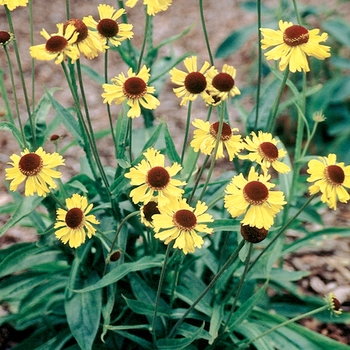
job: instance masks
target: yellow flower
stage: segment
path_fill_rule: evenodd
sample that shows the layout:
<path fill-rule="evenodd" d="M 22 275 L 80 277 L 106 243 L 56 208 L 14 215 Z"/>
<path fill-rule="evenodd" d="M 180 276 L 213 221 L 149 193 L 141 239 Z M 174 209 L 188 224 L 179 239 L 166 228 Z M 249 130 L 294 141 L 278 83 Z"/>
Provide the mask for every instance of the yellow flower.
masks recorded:
<path fill-rule="evenodd" d="M 241 224 L 259 228 L 257 229 L 264 228 L 267 230 L 273 225 L 275 216 L 283 207 L 283 205 L 287 203 L 284 200 L 284 194 L 280 191 L 270 191 L 275 185 L 269 182 L 270 175 L 260 175 L 251 167 L 247 181 L 242 174 L 235 175 L 225 190 L 224 204 L 230 214 L 234 218 L 245 214 Z"/>
<path fill-rule="evenodd" d="M 174 163 L 171 167 L 164 167 L 165 157 L 159 151 L 152 148 L 149 148 L 143 153 L 146 159 L 143 159 L 139 164 L 129 170 L 130 171 L 124 175 L 131 180 L 130 184 L 137 187 L 131 191 L 130 195 L 134 203 L 144 202 L 145 205 L 155 197 L 156 197 L 158 201 L 159 207 L 167 205 L 175 199 L 181 197 L 184 191 L 178 187 L 186 184 L 185 182 L 172 178 L 183 168 L 178 163 Z"/>
<path fill-rule="evenodd" d="M 204 63 L 200 70 L 197 70 L 197 59 L 196 55 L 191 57 L 188 57 L 183 61 L 188 73 L 180 70 L 176 68 L 174 68 L 169 72 L 171 76 L 171 81 L 175 84 L 181 86 L 173 89 L 177 97 L 182 98 L 180 105 L 182 106 L 187 104 L 188 101 L 194 101 L 199 94 L 203 98 L 206 103 L 210 103 L 214 102 L 213 98 L 206 92 L 207 86 L 207 82 L 206 78 L 205 73 L 211 65 L 207 62 Z M 216 69 L 213 67 L 209 68 L 212 69 Z"/>
<path fill-rule="evenodd" d="M 98 9 L 100 19 L 97 23 L 92 16 L 84 17 L 83 21 L 88 27 L 92 28 L 97 31 L 100 35 L 102 39 L 110 41 L 113 45 L 118 46 L 122 43 L 121 42 L 127 39 L 131 39 L 133 36 L 132 28 L 134 27 L 130 24 L 121 23 L 117 23 L 117 19 L 121 17 L 125 12 L 124 8 L 117 10 L 113 7 L 109 5 L 103 4 L 99 4 Z"/>
<path fill-rule="evenodd" d="M 321 45 L 320 42 L 326 41 L 328 37 L 328 33 L 323 33 L 319 36 L 319 29 L 308 30 L 302 26 L 280 20 L 279 23 L 279 30 L 274 30 L 266 28 L 260 28 L 263 38 L 261 41 L 262 49 L 268 49 L 274 47 L 269 51 L 264 54 L 268 60 L 280 60 L 279 65 L 279 70 L 284 71 L 288 65 L 291 72 L 300 71 L 308 72 L 310 70 L 306 56 L 312 56 L 320 60 L 330 57 L 330 46 Z"/>
<path fill-rule="evenodd" d="M 36 45 L 30 47 L 30 53 L 31 57 L 40 60 L 46 61 L 51 60 L 55 60 L 55 64 L 60 64 L 67 56 L 71 59 L 73 64 L 81 56 L 77 47 L 73 45 L 76 41 L 78 37 L 78 33 L 75 31 L 75 27 L 73 25 L 69 25 L 64 29 L 63 24 L 57 24 L 58 32 L 50 36 L 44 28 L 40 33 L 43 37 L 47 40 L 45 44 Z"/>
<path fill-rule="evenodd" d="M 140 211 L 140 215 L 141 221 L 145 226 L 149 227 L 153 227 L 153 215 L 161 213 L 160 212 L 158 206 L 158 201 L 156 197 L 153 197 L 149 202 L 141 206 Z"/>
<path fill-rule="evenodd" d="M 40 196 L 46 196 L 50 191 L 49 187 L 53 189 L 57 187 L 52 178 L 61 178 L 61 172 L 52 169 L 60 165 L 64 165 L 64 161 L 61 155 L 57 153 L 46 153 L 41 146 L 35 152 L 31 152 L 27 149 L 21 152 L 21 156 L 14 154 L 9 158 L 13 161 L 9 163 L 13 167 L 5 169 L 6 175 L 6 180 L 12 180 L 10 184 L 10 191 L 16 191 L 18 186 L 23 182 L 26 181 L 25 186 L 25 196 L 30 196 L 36 193 Z"/>
<path fill-rule="evenodd" d="M 73 25 L 78 35 L 77 39 L 74 44 L 83 55 L 88 59 L 92 59 L 98 56 L 99 53 L 103 52 L 109 47 L 105 45 L 105 39 L 103 38 L 96 32 L 91 31 L 87 26 L 82 20 L 76 18 L 72 18 L 65 22 L 64 27 L 64 31 L 69 25 Z"/>
<path fill-rule="evenodd" d="M 193 148 L 195 152 L 201 151 L 203 154 L 210 155 L 215 147 L 217 136 L 219 129 L 219 122 L 215 122 L 211 124 L 209 122 L 205 122 L 199 119 L 196 119 L 191 123 L 197 128 L 194 132 L 194 137 L 190 144 Z M 216 159 L 224 157 L 223 147 L 225 146 L 229 156 L 229 160 L 231 161 L 243 147 L 240 135 L 233 135 L 234 131 L 235 132 L 239 130 L 236 128 L 231 128 L 227 123 L 223 122 L 222 130 L 216 156 Z"/>
<path fill-rule="evenodd" d="M 343 203 L 347 203 L 350 198 L 348 191 L 344 188 L 350 188 L 350 165 L 344 166 L 344 162 L 336 163 L 336 154 L 330 154 L 326 157 L 319 157 L 319 159 L 313 159 L 309 161 L 307 171 L 311 176 L 306 180 L 309 182 L 316 182 L 309 187 L 310 194 L 322 193 L 321 200 L 322 202 L 327 204 L 330 208 L 335 210 L 337 207 L 337 200 Z"/>
<path fill-rule="evenodd" d="M 279 141 L 272 137 L 272 134 L 259 131 L 257 136 L 255 132 L 251 133 L 252 138 L 246 137 L 245 139 L 244 148 L 251 153 L 247 155 L 240 155 L 239 158 L 244 159 L 248 159 L 253 162 L 256 162 L 261 165 L 263 171 L 265 172 L 272 166 L 277 172 L 282 173 L 288 173 L 290 170 L 289 166 L 278 160 L 286 156 L 287 152 L 283 149 L 278 149 L 276 145 L 277 145 Z"/>
<path fill-rule="evenodd" d="M 143 3 L 147 8 L 147 14 L 152 16 L 159 12 L 164 11 L 166 11 L 169 6 L 171 5 L 172 1 L 173 0 L 144 0 Z M 127 6 L 133 8 L 137 2 L 139 0 L 127 0 L 125 4 Z"/>
<path fill-rule="evenodd" d="M 208 208 L 204 203 L 198 201 L 195 208 L 188 205 L 185 199 L 178 199 L 167 206 L 160 208 L 160 214 L 154 214 L 153 219 L 154 231 L 156 232 L 155 237 L 161 240 L 166 244 L 175 241 L 174 248 L 182 249 L 185 254 L 189 252 L 192 253 L 195 251 L 195 247 L 200 248 L 204 242 L 202 237 L 197 233 L 205 233 L 210 234 L 214 231 L 205 224 L 209 222 L 213 222 L 212 216 L 206 212 Z"/>
<path fill-rule="evenodd" d="M 209 70 L 206 75 L 207 80 L 208 84 L 208 90 L 207 88 L 208 93 L 212 96 L 217 100 L 223 101 L 227 99 L 229 95 L 233 97 L 240 94 L 240 90 L 236 87 L 235 83 L 236 69 L 232 66 L 224 64 L 221 72 L 219 72 L 215 69 Z"/>
<path fill-rule="evenodd" d="M 27 5 L 28 1 L 29 0 L 0 0 L 0 5 L 4 6 L 6 5 L 10 11 L 11 11 L 20 6 L 26 7 L 25 6 Z"/>
<path fill-rule="evenodd" d="M 128 78 L 122 73 L 111 79 L 113 84 L 103 84 L 104 93 L 102 95 L 105 103 L 111 104 L 115 100 L 115 105 L 122 104 L 125 100 L 130 108 L 127 114 L 128 117 L 133 118 L 141 116 L 141 106 L 147 109 L 153 110 L 159 106 L 160 102 L 155 96 L 151 95 L 155 92 L 155 88 L 147 85 L 149 78 L 150 78 L 149 69 L 144 65 L 138 74 L 134 74 L 131 67 L 128 71 Z"/>
<path fill-rule="evenodd" d="M 328 308 L 331 312 L 331 314 L 335 314 L 333 315 L 338 316 L 343 313 L 342 312 L 341 304 L 337 298 L 336 298 L 334 293 L 330 293 L 324 297 L 324 299 L 328 306 Z"/>
<path fill-rule="evenodd" d="M 67 198 L 66 201 L 67 210 L 60 208 L 56 211 L 57 219 L 54 228 L 58 230 L 55 231 L 55 236 L 65 244 L 68 242 L 71 248 L 76 248 L 83 244 L 86 239 L 86 235 L 90 238 L 95 234 L 96 230 L 91 224 L 99 224 L 99 222 L 94 215 L 88 215 L 93 206 L 92 204 L 88 205 L 87 198 L 74 193 L 71 198 Z"/>

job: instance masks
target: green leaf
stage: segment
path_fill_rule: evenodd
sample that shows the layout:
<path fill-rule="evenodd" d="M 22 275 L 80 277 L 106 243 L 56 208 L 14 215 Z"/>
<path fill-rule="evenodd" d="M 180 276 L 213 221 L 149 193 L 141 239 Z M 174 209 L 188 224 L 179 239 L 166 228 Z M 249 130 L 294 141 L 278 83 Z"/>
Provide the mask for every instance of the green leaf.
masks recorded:
<path fill-rule="evenodd" d="M 216 302 L 213 308 L 213 311 L 210 322 L 209 333 L 211 337 L 208 344 L 212 344 L 213 342 L 217 337 L 220 329 L 224 314 L 224 309 L 226 305 L 223 303 L 218 303 Z"/>
<path fill-rule="evenodd" d="M 216 59 L 217 58 L 223 58 L 227 57 L 238 50 L 239 49 L 246 43 L 248 39 L 256 30 L 256 24 L 252 25 L 245 26 L 238 30 L 231 33 L 219 46 L 215 54 Z"/>
<path fill-rule="evenodd" d="M 238 310 L 234 313 L 229 323 L 228 324 L 228 328 L 230 332 L 235 329 L 235 327 L 243 322 L 250 314 L 253 309 L 265 295 L 268 282 L 264 282 L 266 283 L 252 296 L 240 306 Z"/>
<path fill-rule="evenodd" d="M 21 132 L 18 129 L 15 125 L 9 122 L 1 122 L 0 125 L 0 130 L 7 130 L 12 132 L 12 134 L 17 142 L 21 149 L 24 149 L 29 146 L 28 145 L 24 143 Z"/>
<path fill-rule="evenodd" d="M 323 22 L 322 25 L 324 29 L 329 35 L 333 36 L 334 40 L 335 40 L 339 42 L 345 46 L 350 47 L 350 28 L 349 24 L 344 21 L 344 20 L 340 18 L 336 18 L 334 19 L 328 20 Z"/>
<path fill-rule="evenodd" d="M 157 349 L 172 350 L 180 350 L 185 348 L 191 344 L 202 332 L 204 328 L 204 321 L 201 327 L 197 329 L 197 331 L 192 333 L 188 338 L 168 339 L 159 339 L 157 342 Z"/>
<path fill-rule="evenodd" d="M 134 313 L 142 315 L 151 316 L 153 317 L 154 313 L 154 303 L 152 304 L 147 303 L 149 302 L 144 302 L 139 300 L 135 300 L 127 298 L 124 296 L 122 296 L 126 302 L 128 306 Z M 160 316 L 168 316 L 168 309 L 165 307 L 160 306 L 159 305 L 157 314 Z"/>
<path fill-rule="evenodd" d="M 118 281 L 124 277 L 131 272 L 140 271 L 146 270 L 146 269 L 154 267 L 161 267 L 164 259 L 164 255 L 159 254 L 153 257 L 151 256 L 146 256 L 135 262 L 124 263 L 117 266 L 112 270 L 104 276 L 97 282 L 87 287 L 77 290 L 73 291 L 79 293 L 84 293 L 98 289 L 102 288 L 110 284 Z"/>
<path fill-rule="evenodd" d="M 118 327 L 112 327 L 108 328 L 110 329 L 115 332 L 116 332 L 123 337 L 129 339 L 135 343 L 141 346 L 140 350 L 141 349 L 148 350 L 154 349 L 153 345 L 149 342 L 140 337 L 137 336 L 128 332 L 122 330 L 118 330 Z M 128 328 L 126 329 L 143 329 L 146 327 L 149 329 L 149 327 L 148 325 L 144 327 L 142 328 L 134 328 L 131 326 Z"/>
<path fill-rule="evenodd" d="M 167 124 L 164 124 L 164 136 L 166 147 L 166 152 L 171 162 L 175 163 L 173 162 L 181 163 L 181 159 L 176 150 L 174 142 L 170 134 Z"/>
<path fill-rule="evenodd" d="M 232 231 L 236 232 L 240 231 L 240 222 L 239 220 L 231 219 L 215 219 L 214 222 L 212 222 L 208 223 L 208 227 L 213 228 L 214 232 L 221 231 Z"/>
<path fill-rule="evenodd" d="M 86 74 L 88 76 L 99 85 L 101 85 L 105 83 L 105 81 L 104 77 L 100 75 L 97 71 L 91 68 L 91 67 L 84 64 L 81 64 L 81 68 L 82 72 Z"/>
<path fill-rule="evenodd" d="M 99 327 L 102 304 L 102 299 L 101 290 L 93 290 L 89 292 L 81 293 L 70 293 L 67 288 L 65 306 L 65 310 L 69 326 L 74 337 L 82 350 L 91 350 Z M 84 281 L 80 281 L 85 285 L 89 285 L 96 282 L 99 278 L 99 277 L 96 271 L 92 271 Z"/>
<path fill-rule="evenodd" d="M 27 216 L 37 208 L 43 199 L 43 197 L 35 196 L 27 196 L 29 197 L 24 197 L 9 220 L 0 228 L 0 237 L 5 233 L 6 233 L 8 229 L 12 227 L 18 223 L 24 218 Z"/>

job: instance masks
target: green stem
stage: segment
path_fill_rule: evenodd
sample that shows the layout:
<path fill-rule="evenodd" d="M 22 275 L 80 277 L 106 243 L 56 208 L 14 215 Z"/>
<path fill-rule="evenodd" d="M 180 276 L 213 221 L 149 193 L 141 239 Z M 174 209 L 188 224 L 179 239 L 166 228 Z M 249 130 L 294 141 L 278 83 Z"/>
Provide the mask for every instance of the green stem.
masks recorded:
<path fill-rule="evenodd" d="M 249 271 L 252 269 L 257 262 L 264 254 L 274 243 L 284 232 L 293 222 L 307 206 L 314 198 L 317 195 L 315 194 L 310 197 L 296 213 L 288 222 L 284 224 L 284 225 L 280 230 L 273 238 L 269 243 L 261 252 L 249 267 Z"/>
<path fill-rule="evenodd" d="M 328 304 L 318 308 L 301 315 L 295 317 L 279 324 L 272 328 L 271 328 L 264 332 L 260 334 L 256 337 L 248 341 L 241 344 L 239 344 L 239 348 L 246 348 L 251 344 L 257 340 L 274 331 L 291 323 L 293 323 L 299 320 L 304 318 L 309 317 L 315 314 L 328 309 L 329 308 Z"/>
<path fill-rule="evenodd" d="M 29 100 L 27 92 L 26 83 L 25 84 L 24 74 L 22 66 L 18 47 L 13 24 L 11 16 L 11 13 L 8 8 L 6 4 L 5 6 L 5 10 L 10 30 L 10 32 L 14 34 L 13 47 L 14 45 L 16 59 L 19 71 L 19 74 L 22 86 L 25 102 L 26 107 L 29 120 L 31 131 L 33 143 L 33 148 L 35 149 L 37 148 L 36 143 L 36 132 L 35 125 L 32 113 L 31 112 Z"/>
<path fill-rule="evenodd" d="M 158 285 L 155 303 L 155 307 L 154 311 L 152 324 L 151 327 L 152 337 L 154 345 L 156 345 L 156 336 L 155 332 L 156 328 L 155 326 L 157 317 L 158 310 L 160 298 L 163 285 L 165 276 L 166 268 L 167 263 L 169 259 L 170 254 L 171 250 L 172 252 L 173 242 L 167 246 L 166 252 L 159 280 Z"/>
<path fill-rule="evenodd" d="M 0 93 L 5 103 L 6 109 L 6 114 L 11 124 L 15 125 L 15 123 L 12 111 L 10 105 L 6 89 L 4 82 L 4 77 L 3 72 L 0 68 Z M 7 60 L 9 65 L 9 69 L 12 69 L 12 67 L 10 67 L 10 63 L 9 60 L 10 58 L 7 52 L 6 54 Z M 10 71 L 10 76 L 11 80 L 12 90 L 14 90 L 14 88 L 13 76 L 11 79 L 11 73 Z M 22 132 L 22 137 L 24 136 Z M 6 50 L 5 46 L 4 49 Z"/>
<path fill-rule="evenodd" d="M 257 128 L 259 116 L 260 97 L 261 87 L 262 66 L 262 58 L 261 39 L 262 37 L 260 29 L 261 27 L 261 0 L 258 0 L 257 3 L 258 24 L 258 48 L 259 46 L 258 53 L 258 79 L 257 83 L 256 102 L 256 110 L 255 117 L 254 130 L 257 131 Z"/>
<path fill-rule="evenodd" d="M 301 23 L 301 18 L 299 13 L 296 0 L 293 0 L 293 4 L 294 10 L 297 20 L 297 21 L 300 26 L 302 22 Z"/>
<path fill-rule="evenodd" d="M 35 62 L 34 58 L 31 58 L 31 86 L 32 102 L 31 100 L 32 106 L 32 111 L 34 114 L 35 106 L 35 88 L 36 84 L 35 77 Z M 29 5 L 30 25 L 30 41 L 32 47 L 34 44 L 34 30 L 33 11 L 33 2 L 34 1 L 30 0 Z"/>
<path fill-rule="evenodd" d="M 110 106 L 108 102 L 106 105 L 109 122 L 111 133 L 112 138 L 115 150 L 115 155 L 117 155 L 117 149 L 116 138 L 115 136 L 113 123 Z M 106 50 L 105 52 L 104 59 L 105 57 L 104 64 L 104 69 L 105 83 L 108 83 L 108 54 L 109 50 Z"/>
<path fill-rule="evenodd" d="M 189 101 L 187 113 L 186 124 L 185 128 L 185 132 L 182 149 L 181 158 L 181 165 L 183 164 L 184 158 L 187 142 L 189 131 L 191 115 L 192 105 L 192 101 Z"/>
<path fill-rule="evenodd" d="M 17 95 L 16 90 L 16 88 L 14 80 L 14 76 L 9 54 L 7 48 L 7 46 L 3 46 L 4 49 L 8 63 L 9 70 L 12 89 L 15 107 L 19 125 L 20 130 L 23 142 L 23 146 L 26 147 L 26 140 L 24 132 L 24 130 L 19 109 L 19 104 Z M 12 122 L 14 123 L 12 113 L 8 115 L 12 116 L 11 117 Z M 10 107 L 8 107 L 8 110 L 10 110 Z"/>
<path fill-rule="evenodd" d="M 200 181 L 202 177 L 202 175 L 205 169 L 210 157 L 211 156 L 207 155 L 200 169 L 200 170 L 197 175 L 196 178 L 194 185 L 192 189 L 191 194 L 189 197 L 188 202 L 189 203 L 191 202 L 198 187 Z"/>
<path fill-rule="evenodd" d="M 217 134 L 215 146 L 212 154 L 212 158 L 209 170 L 208 171 L 205 182 L 203 186 L 201 194 L 199 198 L 200 200 L 202 199 L 204 195 L 208 185 L 215 166 L 216 157 L 219 145 L 221 141 L 222 132 L 224 120 L 225 108 L 226 105 L 224 100 L 224 102 L 222 102 L 220 106 L 219 121 L 219 126 Z"/>
<path fill-rule="evenodd" d="M 167 337 L 168 338 L 170 338 L 174 336 L 176 330 L 184 321 L 189 314 L 202 299 L 214 286 L 218 280 L 221 276 L 236 258 L 237 258 L 240 251 L 243 247 L 245 243 L 245 240 L 242 240 L 235 250 L 230 256 L 222 267 L 214 277 L 208 285 L 196 299 L 186 311 L 180 319 L 175 324 Z"/>
<path fill-rule="evenodd" d="M 289 70 L 287 69 L 286 68 L 283 78 L 278 94 L 271 111 L 271 114 L 270 114 L 267 126 L 267 132 L 272 132 L 274 127 L 275 122 L 278 112 L 278 110 L 283 93 L 286 84 L 287 78 L 288 80 Z"/>
<path fill-rule="evenodd" d="M 199 5 L 201 21 L 202 28 L 208 52 L 210 62 L 212 66 L 214 65 L 214 61 L 210 46 L 208 34 L 206 29 L 206 25 L 205 21 L 203 4 L 203 0 L 199 0 Z"/>
<path fill-rule="evenodd" d="M 144 33 L 143 40 L 140 52 L 140 54 L 137 67 L 137 72 L 139 72 L 141 68 L 143 58 L 146 46 L 147 40 L 148 40 L 147 35 L 151 18 L 150 18 L 151 16 L 146 13 L 146 17 Z"/>

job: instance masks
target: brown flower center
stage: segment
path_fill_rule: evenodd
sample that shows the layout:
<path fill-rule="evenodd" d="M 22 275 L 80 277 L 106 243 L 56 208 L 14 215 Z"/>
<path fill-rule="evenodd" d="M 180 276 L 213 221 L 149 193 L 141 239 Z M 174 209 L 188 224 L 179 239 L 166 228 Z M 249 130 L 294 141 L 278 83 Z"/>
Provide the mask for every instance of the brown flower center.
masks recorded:
<path fill-rule="evenodd" d="M 161 190 L 165 188 L 168 184 L 170 181 L 170 176 L 167 170 L 164 168 L 160 166 L 155 166 L 157 167 L 154 167 L 148 171 L 147 176 L 146 182 L 151 189 L 156 190 Z"/>
<path fill-rule="evenodd" d="M 144 80 L 138 77 L 130 77 L 124 82 L 123 87 L 123 93 L 127 98 L 132 99 L 138 99 L 145 95 L 147 91 L 147 86 Z"/>
<path fill-rule="evenodd" d="M 335 186 L 339 186 L 340 185 L 344 182 L 345 178 L 345 174 L 343 170 L 340 166 L 336 165 L 330 165 L 325 168 L 324 173 L 326 178 L 329 183 Z"/>
<path fill-rule="evenodd" d="M 223 73 L 219 73 L 213 78 L 212 83 L 212 85 L 218 90 L 222 92 L 227 92 L 231 90 L 234 86 L 235 82 L 233 78 L 229 74 L 222 72 Z"/>
<path fill-rule="evenodd" d="M 193 230 L 197 223 L 197 220 L 195 215 L 192 211 L 185 209 L 181 209 L 176 212 L 173 217 L 173 221 L 176 227 L 179 229 L 187 231 Z"/>
<path fill-rule="evenodd" d="M 267 237 L 268 232 L 269 231 L 264 228 L 258 228 L 254 226 L 246 225 L 241 225 L 241 234 L 245 240 L 251 243 L 258 243 L 262 241 Z"/>
<path fill-rule="evenodd" d="M 83 226 L 83 221 L 84 215 L 81 209 L 79 208 L 71 208 L 67 213 L 65 219 L 65 221 L 68 227 L 74 229 L 81 228 L 79 227 Z"/>
<path fill-rule="evenodd" d="M 5 44 L 9 41 L 11 37 L 9 32 L 5 31 L 0 31 L 0 44 Z"/>
<path fill-rule="evenodd" d="M 78 43 L 82 41 L 87 38 L 88 34 L 88 28 L 82 20 L 76 18 L 70 19 L 64 23 L 64 29 L 70 24 L 74 25 L 78 34 L 78 37 L 76 43 Z"/>
<path fill-rule="evenodd" d="M 260 205 L 265 202 L 268 198 L 269 194 L 268 188 L 262 183 L 258 181 L 251 181 L 247 183 L 243 189 L 243 194 L 246 201 L 253 205 Z"/>
<path fill-rule="evenodd" d="M 35 153 L 29 153 L 23 156 L 22 156 L 19 162 L 19 168 L 20 172 L 26 176 L 34 176 L 38 174 L 41 170 L 43 167 L 43 161 L 41 157 Z"/>
<path fill-rule="evenodd" d="M 204 91 L 207 85 L 206 79 L 205 77 L 202 73 L 198 72 L 192 72 L 188 74 L 187 73 L 186 79 L 185 77 L 184 85 L 188 92 L 189 92 L 193 94 L 199 94 Z"/>
<path fill-rule="evenodd" d="M 266 159 L 271 162 L 276 161 L 278 158 L 278 148 L 273 143 L 269 142 L 265 142 L 261 143 L 258 149 L 258 152 L 261 157 Z"/>
<path fill-rule="evenodd" d="M 309 33 L 307 29 L 302 26 L 298 25 L 294 25 L 290 27 L 289 27 L 284 31 L 283 36 L 283 40 L 285 44 L 292 47 L 304 44 L 308 42 L 309 38 Z"/>
<path fill-rule="evenodd" d="M 143 212 L 145 219 L 149 222 L 153 222 L 153 215 L 158 214 L 160 214 L 160 212 L 158 208 L 158 203 L 154 201 L 151 201 L 149 202 L 143 206 Z"/>
<path fill-rule="evenodd" d="M 51 53 L 57 53 L 62 51 L 68 46 L 68 42 L 64 37 L 57 35 L 55 35 L 48 39 L 45 45 L 46 50 Z"/>
<path fill-rule="evenodd" d="M 111 19 L 106 18 L 101 20 L 100 20 L 97 26 L 97 29 L 100 34 L 104 37 L 109 38 L 114 37 L 119 31 L 119 27 L 117 22 Z"/>
<path fill-rule="evenodd" d="M 223 122 L 221 134 L 220 139 L 222 141 L 226 141 L 230 139 L 232 135 L 232 131 L 230 127 L 227 123 Z M 209 133 L 216 139 L 218 134 L 219 128 L 219 122 L 215 122 L 210 125 Z"/>

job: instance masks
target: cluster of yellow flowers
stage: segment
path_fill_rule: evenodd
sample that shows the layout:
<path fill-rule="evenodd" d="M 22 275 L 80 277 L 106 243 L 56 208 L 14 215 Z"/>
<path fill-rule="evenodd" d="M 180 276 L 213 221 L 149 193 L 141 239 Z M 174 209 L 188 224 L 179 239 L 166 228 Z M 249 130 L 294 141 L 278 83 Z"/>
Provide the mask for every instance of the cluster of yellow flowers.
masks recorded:
<path fill-rule="evenodd" d="M 291 169 L 282 161 L 288 152 L 278 146 L 279 141 L 270 133 L 261 131 L 253 132 L 244 138 L 226 122 L 212 122 L 195 119 L 192 124 L 196 128 L 190 144 L 194 151 L 210 156 L 216 148 L 215 159 L 223 158 L 225 149 L 231 162 L 234 157 L 256 163 L 257 167 L 251 166 L 246 179 L 242 173 L 233 177 L 225 189 L 224 206 L 233 218 L 241 218 L 242 228 L 250 227 L 255 234 L 266 233 L 274 223 L 274 219 L 286 203 L 283 192 L 272 189 L 276 186 L 271 181 L 271 168 L 280 173 L 287 173 Z M 192 207 L 183 196 L 186 182 L 175 178 L 183 167 L 177 163 L 165 167 L 165 157 L 157 149 L 149 148 L 144 153 L 144 159 L 125 174 L 133 188 L 129 194 L 133 202 L 141 205 L 141 221 L 155 230 L 155 237 L 167 243 L 174 242 L 174 248 L 179 248 L 186 254 L 202 246 L 204 242 L 199 233 L 211 234 L 214 230 L 207 225 L 214 220 L 211 214 L 207 213 L 208 207 L 204 202 L 199 201 Z M 107 50 L 110 44 L 118 46 L 122 41 L 133 38 L 132 25 L 116 22 L 125 13 L 124 9 L 117 10 L 108 5 L 98 5 L 99 21 L 90 16 L 57 24 L 57 33 L 49 34 L 43 29 L 41 33 L 47 43 L 30 47 L 31 56 L 39 60 L 54 60 L 57 65 L 67 59 L 73 63 L 79 59 L 81 54 L 90 59 Z M 200 96 L 207 105 L 217 106 L 228 98 L 241 94 L 235 83 L 236 69 L 225 63 L 220 72 L 206 61 L 198 70 L 196 55 L 184 60 L 185 72 L 174 67 L 170 72 L 170 79 L 175 84 L 174 93 L 181 101 L 179 105 L 183 106 Z M 288 66 L 290 71 L 309 71 L 306 55 L 322 59 L 330 56 L 329 47 L 319 44 L 327 39 L 327 34 L 318 35 L 319 29 L 309 31 L 304 27 L 287 22 L 279 21 L 279 30 L 261 29 L 263 37 L 261 42 L 263 50 L 273 47 L 266 55 L 267 59 L 280 60 L 279 68 L 284 71 Z M 48 154 L 40 147 L 34 153 L 26 149 L 19 155 L 11 155 L 11 168 L 6 169 L 6 179 L 11 181 L 10 190 L 15 191 L 21 183 L 25 182 L 25 195 L 46 196 L 56 185 L 53 179 L 61 178 L 61 174 L 56 168 L 65 162 L 58 153 Z M 152 110 L 158 107 L 161 102 L 154 96 L 155 88 L 148 85 L 151 70 L 144 65 L 136 73 L 130 68 L 126 76 L 122 73 L 114 77 L 111 84 L 102 84 L 104 103 L 128 104 L 127 116 L 133 118 L 141 116 L 141 107 Z M 309 189 L 311 194 L 322 193 L 321 200 L 335 210 L 337 201 L 346 203 L 350 197 L 346 188 L 350 188 L 350 167 L 336 161 L 336 154 L 309 161 L 307 171 L 311 176 L 306 180 L 313 183 Z M 95 216 L 91 214 L 92 206 L 85 197 L 75 194 L 66 200 L 66 209 L 57 209 L 56 237 L 72 247 L 78 247 L 85 242 L 86 236 L 90 238 L 96 231 L 95 225 L 99 223 Z M 153 15 L 168 8 L 172 0 L 144 0 L 148 14 Z M 0 0 L 0 5 L 6 5 L 10 10 L 27 4 L 26 0 L 9 1 Z M 133 8 L 137 0 L 128 0 L 125 4 Z"/>

